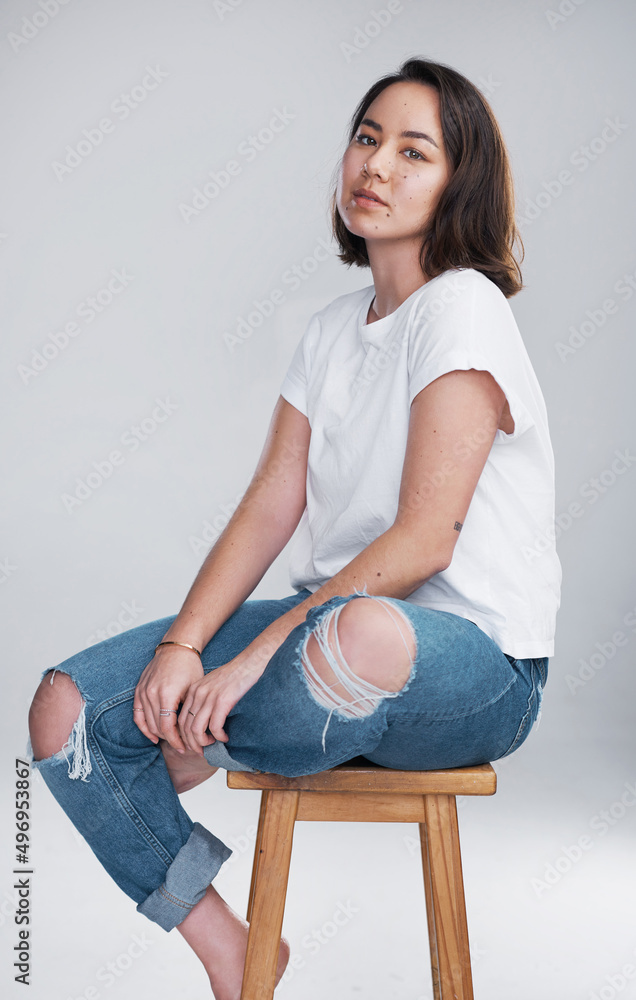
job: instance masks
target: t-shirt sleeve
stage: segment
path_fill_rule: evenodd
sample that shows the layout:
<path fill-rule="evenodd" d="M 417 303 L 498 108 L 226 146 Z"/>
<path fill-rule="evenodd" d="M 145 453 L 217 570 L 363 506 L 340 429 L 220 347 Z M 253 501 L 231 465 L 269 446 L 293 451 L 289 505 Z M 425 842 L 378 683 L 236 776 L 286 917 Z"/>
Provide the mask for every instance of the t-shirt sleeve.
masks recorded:
<path fill-rule="evenodd" d="M 474 271 L 457 271 L 435 290 L 423 295 L 412 312 L 409 339 L 409 406 L 420 391 L 437 378 L 450 371 L 474 369 L 490 371 L 506 396 L 515 426 L 512 434 L 497 433 L 508 441 L 516 439 L 536 422 L 524 400 L 527 369 L 530 363 L 513 314 L 503 293 L 486 276 Z"/>
<path fill-rule="evenodd" d="M 309 321 L 304 333 L 297 345 L 280 388 L 280 395 L 306 416 L 308 416 L 307 393 L 312 359 L 314 338 L 318 323 L 317 314 L 313 315 Z"/>

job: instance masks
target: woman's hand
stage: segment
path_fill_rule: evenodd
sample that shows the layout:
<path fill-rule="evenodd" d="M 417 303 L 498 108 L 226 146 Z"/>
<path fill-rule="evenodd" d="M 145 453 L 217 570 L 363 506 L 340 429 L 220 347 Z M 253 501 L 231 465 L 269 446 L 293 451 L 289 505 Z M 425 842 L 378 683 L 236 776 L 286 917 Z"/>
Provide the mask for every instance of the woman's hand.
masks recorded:
<path fill-rule="evenodd" d="M 227 743 L 228 737 L 223 727 L 229 712 L 240 699 L 258 680 L 274 650 L 275 646 L 267 652 L 246 649 L 227 663 L 214 669 L 201 679 L 194 680 L 184 698 L 178 721 L 179 731 L 186 747 L 202 755 L 204 747 L 218 740 Z"/>
<path fill-rule="evenodd" d="M 182 753 L 186 750 L 177 726 L 177 711 L 191 685 L 200 680 L 204 674 L 202 663 L 194 651 L 177 646 L 165 646 L 159 648 L 150 662 L 145 668 L 136 687 L 133 703 L 133 718 L 140 730 L 155 743 L 161 738 L 166 740 L 174 749 Z M 162 710 L 171 710 L 169 715 L 159 715 Z"/>

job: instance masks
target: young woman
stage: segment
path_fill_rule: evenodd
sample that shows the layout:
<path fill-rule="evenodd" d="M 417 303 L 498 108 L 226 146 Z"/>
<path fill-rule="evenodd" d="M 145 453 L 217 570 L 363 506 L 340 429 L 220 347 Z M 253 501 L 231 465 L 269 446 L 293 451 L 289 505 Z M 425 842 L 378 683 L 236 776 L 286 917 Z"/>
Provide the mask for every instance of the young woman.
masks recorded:
<path fill-rule="evenodd" d="M 333 227 L 343 263 L 370 268 L 374 284 L 337 298 L 311 318 L 284 379 L 259 463 L 239 507 L 207 557 L 178 615 L 131 629 L 44 671 L 29 714 L 33 764 L 106 869 L 146 916 L 167 930 L 177 927 L 205 965 L 216 1000 L 237 1000 L 240 990 L 248 928 L 210 884 L 231 851 L 184 811 L 177 796 L 223 767 L 295 775 L 319 772 L 360 754 L 380 765 L 404 769 L 444 768 L 497 760 L 525 742 L 539 713 L 553 642 L 561 572 L 554 544 L 554 461 L 542 394 L 507 300 L 521 288 L 509 164 L 500 132 L 485 99 L 467 79 L 447 67 L 414 58 L 370 88 L 356 109 L 333 196 Z M 274 601 L 247 599 L 294 532 L 290 595 Z M 281 941 L 278 972 L 282 976 L 290 948 Z"/>

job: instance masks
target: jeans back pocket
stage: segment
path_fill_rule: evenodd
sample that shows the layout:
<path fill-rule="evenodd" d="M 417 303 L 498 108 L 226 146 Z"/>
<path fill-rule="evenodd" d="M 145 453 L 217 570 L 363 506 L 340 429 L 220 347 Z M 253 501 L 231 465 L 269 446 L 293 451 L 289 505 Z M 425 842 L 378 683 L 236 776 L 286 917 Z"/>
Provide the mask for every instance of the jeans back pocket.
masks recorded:
<path fill-rule="evenodd" d="M 512 665 L 526 677 L 530 686 L 526 709 L 514 738 L 508 749 L 499 758 L 508 756 L 520 747 L 530 734 L 534 725 L 539 723 L 542 705 L 543 689 L 547 680 L 547 671 L 548 661 L 546 657 L 537 658 L 515 659 L 507 654 L 505 654 Z"/>

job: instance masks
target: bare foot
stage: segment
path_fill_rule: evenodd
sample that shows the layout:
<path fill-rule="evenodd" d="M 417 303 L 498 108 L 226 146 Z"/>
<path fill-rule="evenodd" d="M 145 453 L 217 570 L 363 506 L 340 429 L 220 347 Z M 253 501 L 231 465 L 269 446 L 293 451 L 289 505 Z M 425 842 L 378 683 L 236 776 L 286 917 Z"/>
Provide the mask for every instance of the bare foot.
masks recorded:
<path fill-rule="evenodd" d="M 249 926 L 247 922 L 234 911 L 210 885 L 204 897 L 190 912 L 184 921 L 177 925 L 178 929 L 200 959 L 206 969 L 215 1000 L 240 1000 Z M 275 982 L 276 986 L 285 971 L 290 955 L 290 946 L 288 941 L 282 936 L 279 951 Z"/>
<path fill-rule="evenodd" d="M 198 785 L 213 775 L 219 769 L 209 765 L 206 759 L 193 751 L 187 750 L 182 754 L 178 752 L 164 739 L 160 739 L 159 742 L 171 780 L 178 794 L 182 793 Z"/>

